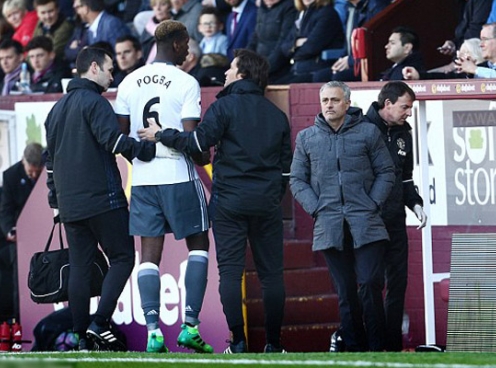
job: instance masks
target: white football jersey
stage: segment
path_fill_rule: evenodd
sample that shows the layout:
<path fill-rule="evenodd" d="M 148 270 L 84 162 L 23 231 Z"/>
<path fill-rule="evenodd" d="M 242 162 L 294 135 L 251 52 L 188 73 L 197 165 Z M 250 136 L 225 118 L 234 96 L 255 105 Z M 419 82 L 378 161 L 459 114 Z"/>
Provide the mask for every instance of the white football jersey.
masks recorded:
<path fill-rule="evenodd" d="M 201 98 L 199 84 L 195 78 L 174 66 L 163 62 L 155 62 L 137 69 L 127 76 L 119 85 L 114 109 L 117 115 L 130 116 L 130 136 L 138 140 L 137 130 L 148 125 L 147 118 L 156 118 L 163 129 L 172 128 L 183 131 L 182 120 L 200 120 L 201 114 Z M 166 147 L 158 142 L 156 157 L 150 162 L 144 162 L 137 159 L 133 159 L 132 185 L 156 185 L 180 183 L 198 178 L 194 164 L 180 152 Z"/>

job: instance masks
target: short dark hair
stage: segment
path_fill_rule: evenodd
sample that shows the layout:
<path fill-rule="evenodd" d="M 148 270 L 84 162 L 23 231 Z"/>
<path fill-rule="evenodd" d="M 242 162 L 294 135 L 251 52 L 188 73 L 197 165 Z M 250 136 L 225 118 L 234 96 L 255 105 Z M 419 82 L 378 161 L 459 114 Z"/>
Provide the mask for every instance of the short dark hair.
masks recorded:
<path fill-rule="evenodd" d="M 105 9 L 105 5 L 103 0 L 81 0 L 81 5 L 86 5 L 91 11 L 100 12 L 104 10 Z"/>
<path fill-rule="evenodd" d="M 33 1 L 33 5 L 36 9 L 36 6 L 45 5 L 51 3 L 55 3 L 57 9 L 58 7 L 59 9 L 58 1 L 56 0 L 35 0 Z"/>
<path fill-rule="evenodd" d="M 28 43 L 25 48 L 25 52 L 27 52 L 34 49 L 40 48 L 48 52 L 49 53 L 53 52 L 54 47 L 52 39 L 46 36 L 41 35 L 39 36 L 33 37 Z"/>
<path fill-rule="evenodd" d="M 419 49 L 420 43 L 419 38 L 417 34 L 412 28 L 404 26 L 400 26 L 393 29 L 392 33 L 396 33 L 400 34 L 400 40 L 402 45 L 409 43 L 413 44 L 412 45 L 412 51 L 416 51 Z"/>
<path fill-rule="evenodd" d="M 212 6 L 205 6 L 200 13 L 199 17 L 198 18 L 198 22 L 202 15 L 214 15 L 218 23 L 222 23 L 222 19 L 219 11 L 216 7 Z"/>
<path fill-rule="evenodd" d="M 29 164 L 33 166 L 40 167 L 44 165 L 42 153 L 42 148 L 41 144 L 37 143 L 29 143 L 25 148 L 23 153 L 23 157 L 25 161 Z"/>
<path fill-rule="evenodd" d="M 77 74 L 80 76 L 88 71 L 92 63 L 96 62 L 99 67 L 103 70 L 103 66 L 107 56 L 112 59 L 112 54 L 107 51 L 107 50 L 100 48 L 89 46 L 91 47 L 86 47 L 81 50 L 78 55 L 76 60 L 76 64 Z"/>
<path fill-rule="evenodd" d="M 253 51 L 246 49 L 235 49 L 234 52 L 234 57 L 237 58 L 237 63 L 238 73 L 242 74 L 244 79 L 248 79 L 252 80 L 263 89 L 267 86 L 268 80 L 269 68 L 269 64 L 266 58 L 258 54 Z"/>
<path fill-rule="evenodd" d="M 15 48 L 14 49 L 17 55 L 19 55 L 23 53 L 23 47 L 21 43 L 15 40 L 11 39 L 4 39 L 0 44 L 0 50 L 6 50 L 11 48 Z"/>
<path fill-rule="evenodd" d="M 377 102 L 379 109 L 383 109 L 385 105 L 385 100 L 390 100 L 394 105 L 399 97 L 403 96 L 406 92 L 414 102 L 416 100 L 416 96 L 414 92 L 405 82 L 399 81 L 390 81 L 383 86 L 379 93 L 378 100 Z"/>
<path fill-rule="evenodd" d="M 140 51 L 142 50 L 142 46 L 140 42 L 135 36 L 131 35 L 125 35 L 118 37 L 115 42 L 115 44 L 120 43 L 127 42 L 127 41 L 131 42 L 133 47 L 136 51 Z"/>

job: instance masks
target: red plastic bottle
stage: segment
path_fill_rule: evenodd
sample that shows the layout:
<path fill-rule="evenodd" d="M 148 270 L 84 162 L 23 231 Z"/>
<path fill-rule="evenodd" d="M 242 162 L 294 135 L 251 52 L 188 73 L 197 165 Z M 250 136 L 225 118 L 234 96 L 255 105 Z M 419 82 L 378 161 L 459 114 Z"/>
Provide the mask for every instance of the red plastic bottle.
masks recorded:
<path fill-rule="evenodd" d="M 10 326 L 7 322 L 3 322 L 0 326 L 0 351 L 5 352 L 6 352 L 10 351 L 11 345 L 11 331 Z"/>
<path fill-rule="evenodd" d="M 14 352 L 18 352 L 22 351 L 22 328 L 20 324 L 16 322 L 13 323 L 11 332 L 12 334 L 12 342 L 11 351 Z"/>

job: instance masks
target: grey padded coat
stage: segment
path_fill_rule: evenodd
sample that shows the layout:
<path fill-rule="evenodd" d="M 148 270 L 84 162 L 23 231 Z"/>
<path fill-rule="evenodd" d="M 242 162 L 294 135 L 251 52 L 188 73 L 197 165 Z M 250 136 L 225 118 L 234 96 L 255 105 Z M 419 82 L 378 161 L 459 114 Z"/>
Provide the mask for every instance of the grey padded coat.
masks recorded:
<path fill-rule="evenodd" d="M 313 251 L 331 248 L 343 249 L 344 234 L 343 229 L 344 220 L 348 222 L 354 241 L 354 248 L 373 242 L 389 238 L 380 214 L 380 208 L 387 198 L 395 180 L 393 163 L 378 128 L 372 124 L 362 123 L 362 110 L 353 107 L 348 110 L 343 126 L 336 133 L 332 130 L 321 114 L 317 115 L 314 125 L 299 132 L 296 139 L 296 145 L 291 170 L 290 185 L 293 195 L 307 213 L 314 218 Z"/>

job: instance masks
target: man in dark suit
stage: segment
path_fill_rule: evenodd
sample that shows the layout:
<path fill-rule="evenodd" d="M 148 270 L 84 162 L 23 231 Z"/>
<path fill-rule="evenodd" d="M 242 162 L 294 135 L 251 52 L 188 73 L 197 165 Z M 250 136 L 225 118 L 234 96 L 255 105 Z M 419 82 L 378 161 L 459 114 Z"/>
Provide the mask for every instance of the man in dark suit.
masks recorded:
<path fill-rule="evenodd" d="M 393 30 L 385 47 L 387 59 L 394 63 L 393 66 L 388 69 L 381 74 L 380 80 L 384 81 L 395 80 L 403 80 L 402 69 L 407 66 L 415 67 L 419 71 L 424 71 L 425 69 L 422 57 L 419 51 L 419 39 L 415 31 L 408 27 L 399 26 L 394 29 Z"/>
<path fill-rule="evenodd" d="M 232 7 L 232 11 L 228 16 L 226 24 L 226 31 L 228 38 L 228 42 L 227 57 L 232 61 L 234 57 L 233 52 L 236 49 L 246 48 L 255 29 L 256 23 L 257 7 L 252 0 L 225 0 Z"/>
<path fill-rule="evenodd" d="M 43 168 L 42 149 L 41 145 L 37 143 L 31 143 L 26 146 L 24 151 L 22 160 L 12 166 L 3 173 L 3 185 L 0 206 L 0 227 L 7 242 L 0 244 L 0 282 L 2 286 L 0 315 L 6 315 L 7 317 L 18 318 L 18 286 L 17 275 L 16 228 L 16 222 Z"/>
<path fill-rule="evenodd" d="M 131 33 L 129 29 L 122 20 L 106 12 L 103 0 L 74 0 L 73 6 L 74 10 L 81 22 L 74 30 L 71 38 L 68 42 L 65 49 L 65 57 L 67 61 L 71 63 L 72 68 L 77 56 L 80 50 L 86 46 L 91 45 L 97 42 L 103 41 L 108 42 L 114 49 L 117 38 Z"/>

